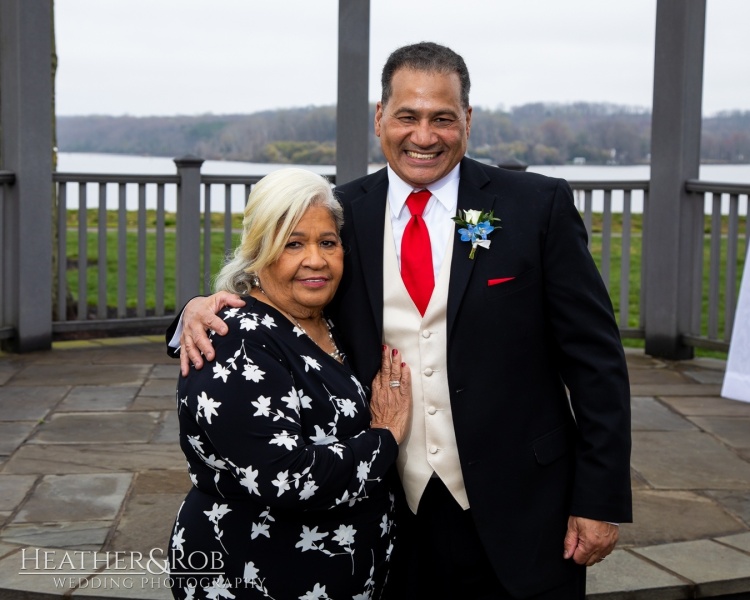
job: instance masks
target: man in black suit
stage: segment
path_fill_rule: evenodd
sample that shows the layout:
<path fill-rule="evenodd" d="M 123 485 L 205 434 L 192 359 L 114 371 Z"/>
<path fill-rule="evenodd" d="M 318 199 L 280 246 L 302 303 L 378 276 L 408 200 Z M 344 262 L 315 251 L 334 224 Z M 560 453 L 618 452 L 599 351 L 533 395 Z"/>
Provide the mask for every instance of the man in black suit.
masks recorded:
<path fill-rule="evenodd" d="M 330 311 L 360 381 L 370 381 L 379 368 L 381 343 L 398 347 L 411 367 L 415 386 L 412 434 L 400 451 L 399 470 L 406 494 L 400 498 L 400 544 L 396 550 L 389 597 L 485 599 L 528 598 L 538 600 L 583 599 L 586 568 L 606 558 L 619 537 L 617 524 L 631 520 L 629 386 L 625 361 L 609 297 L 587 247 L 587 236 L 566 181 L 486 166 L 465 157 L 471 125 L 468 72 L 462 58 L 443 45 L 420 43 L 395 50 L 383 68 L 383 93 L 376 112 L 375 128 L 389 167 L 336 188 L 345 210 L 345 274 Z M 395 269 L 403 269 L 408 251 L 400 244 L 414 218 L 428 228 L 433 263 L 423 266 L 434 277 L 426 306 L 410 303 Z M 210 359 L 213 354 L 202 333 L 206 325 L 221 331 L 224 324 L 212 320 L 212 310 L 229 299 L 223 296 L 193 301 L 186 309 L 181 361 L 202 365 L 199 349 Z M 501 221 L 472 252 L 472 241 L 463 241 L 450 217 L 468 215 L 487 221 L 491 213 Z M 409 193 L 427 188 L 429 200 L 420 217 L 410 215 Z"/>

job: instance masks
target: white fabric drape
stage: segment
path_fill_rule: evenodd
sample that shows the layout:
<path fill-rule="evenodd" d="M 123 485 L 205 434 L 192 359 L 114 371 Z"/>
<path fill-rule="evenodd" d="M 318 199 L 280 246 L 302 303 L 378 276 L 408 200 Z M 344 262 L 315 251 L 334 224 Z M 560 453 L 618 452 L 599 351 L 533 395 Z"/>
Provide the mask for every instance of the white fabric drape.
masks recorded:
<path fill-rule="evenodd" d="M 740 290 L 729 351 L 726 371 L 721 393 L 723 397 L 742 401 L 750 402 L 750 271 L 746 259 Z"/>

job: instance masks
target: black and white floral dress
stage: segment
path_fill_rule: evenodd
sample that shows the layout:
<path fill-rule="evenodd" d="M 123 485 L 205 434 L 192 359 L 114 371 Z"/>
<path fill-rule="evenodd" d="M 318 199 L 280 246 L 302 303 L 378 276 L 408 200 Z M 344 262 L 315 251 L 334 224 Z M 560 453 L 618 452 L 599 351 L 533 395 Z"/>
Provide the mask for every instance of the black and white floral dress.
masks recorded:
<path fill-rule="evenodd" d="M 186 457 L 193 487 L 180 508 L 173 529 L 169 553 L 173 597 L 180 599 L 269 598 L 277 600 L 369 599 L 381 596 L 394 539 L 393 500 L 384 477 L 399 451 L 393 436 L 385 429 L 369 429 L 370 415 L 365 392 L 351 370 L 322 351 L 313 341 L 275 309 L 246 296 L 246 307 L 223 310 L 222 317 L 230 327 L 227 336 L 210 335 L 217 355 L 215 361 L 179 380 L 177 392 L 181 446 Z"/>

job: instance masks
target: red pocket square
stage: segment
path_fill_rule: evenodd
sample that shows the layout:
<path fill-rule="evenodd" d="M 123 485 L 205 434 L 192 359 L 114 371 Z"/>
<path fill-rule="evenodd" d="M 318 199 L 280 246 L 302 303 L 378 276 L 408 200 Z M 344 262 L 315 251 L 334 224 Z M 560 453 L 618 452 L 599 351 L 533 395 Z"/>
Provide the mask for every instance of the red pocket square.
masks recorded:
<path fill-rule="evenodd" d="M 487 286 L 492 286 L 504 283 L 512 280 L 516 278 L 514 277 L 504 277 L 506 278 L 489 279 L 487 283 L 489 285 Z"/>

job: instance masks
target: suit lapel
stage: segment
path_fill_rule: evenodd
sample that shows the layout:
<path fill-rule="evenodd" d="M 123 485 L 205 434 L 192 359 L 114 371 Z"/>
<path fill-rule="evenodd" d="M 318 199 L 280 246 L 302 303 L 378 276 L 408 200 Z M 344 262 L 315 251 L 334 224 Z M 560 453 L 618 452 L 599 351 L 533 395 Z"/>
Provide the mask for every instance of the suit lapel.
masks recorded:
<path fill-rule="evenodd" d="M 384 225 L 388 185 L 387 170 L 383 169 L 364 182 L 364 194 L 351 201 L 353 236 L 359 250 L 360 267 L 371 309 L 378 330 L 378 334 L 382 339 L 383 321 L 383 265 Z"/>
<path fill-rule="evenodd" d="M 372 314 L 378 329 L 378 335 L 382 336 L 383 298 L 383 259 L 384 225 L 388 185 L 387 170 L 383 169 L 363 181 L 363 194 L 351 200 L 352 221 L 352 239 L 358 247 L 359 266 L 361 270 Z M 479 248 L 474 259 L 469 259 L 470 244 L 461 240 L 455 227 L 447 309 L 447 332 L 449 337 L 474 266 L 481 258 L 483 250 Z M 457 207 L 460 210 L 480 210 L 486 212 L 493 210 L 498 195 L 482 190 L 491 182 L 479 165 L 472 160 L 463 158 L 461 168 Z"/>
<path fill-rule="evenodd" d="M 456 225 L 454 233 L 453 252 L 450 275 L 447 312 L 447 331 L 449 340 L 451 331 L 472 272 L 477 262 L 482 259 L 482 252 L 487 251 L 479 248 L 476 253 L 474 259 L 468 259 L 471 246 L 469 242 L 462 242 Z M 493 210 L 497 196 L 482 189 L 489 183 L 489 179 L 475 161 L 464 158 L 461 163 L 461 167 L 457 206 L 458 210 L 479 210 L 485 212 Z"/>

